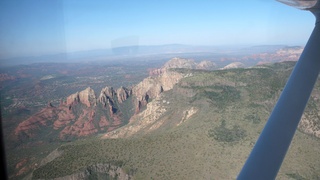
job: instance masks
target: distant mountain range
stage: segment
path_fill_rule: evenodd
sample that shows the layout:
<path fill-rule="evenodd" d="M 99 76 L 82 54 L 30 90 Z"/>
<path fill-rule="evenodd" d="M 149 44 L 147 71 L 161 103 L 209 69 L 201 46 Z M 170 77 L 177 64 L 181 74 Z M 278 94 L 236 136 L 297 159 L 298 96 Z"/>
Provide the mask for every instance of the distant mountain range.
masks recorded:
<path fill-rule="evenodd" d="M 141 56 L 165 54 L 178 55 L 192 53 L 200 53 L 204 54 L 206 53 L 222 55 L 228 54 L 239 55 L 249 54 L 264 53 L 270 53 L 285 47 L 289 47 L 291 46 L 279 45 L 270 45 L 246 47 L 208 46 L 196 46 L 176 44 L 171 44 L 167 45 L 143 46 L 134 46 L 118 47 L 107 49 L 101 49 L 84 51 L 70 52 L 54 54 L 38 56 L 31 56 L 0 59 L 0 66 L 9 66 L 23 64 L 28 64 L 44 62 L 85 62 L 106 61 L 123 60 L 127 59 Z"/>

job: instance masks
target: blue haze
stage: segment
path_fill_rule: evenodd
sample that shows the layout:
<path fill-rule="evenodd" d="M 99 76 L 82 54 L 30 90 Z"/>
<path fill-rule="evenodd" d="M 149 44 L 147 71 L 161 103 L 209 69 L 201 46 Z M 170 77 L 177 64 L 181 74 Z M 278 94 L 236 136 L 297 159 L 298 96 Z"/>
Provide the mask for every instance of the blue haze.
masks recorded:
<path fill-rule="evenodd" d="M 305 45 L 314 25 L 314 16 L 310 13 L 292 8 L 273 0 L 254 0 L 232 1 L 202 0 L 156 0 L 152 1 L 134 0 L 68 0 L 64 1 L 58 0 L 30 0 L 26 1 L 10 0 L 1 0 L 0 5 L 0 59 L 25 56 L 39 56 L 49 54 L 111 48 L 132 45 L 136 46 L 174 44 L 216 46 L 271 45 L 277 44 L 294 45 Z"/>

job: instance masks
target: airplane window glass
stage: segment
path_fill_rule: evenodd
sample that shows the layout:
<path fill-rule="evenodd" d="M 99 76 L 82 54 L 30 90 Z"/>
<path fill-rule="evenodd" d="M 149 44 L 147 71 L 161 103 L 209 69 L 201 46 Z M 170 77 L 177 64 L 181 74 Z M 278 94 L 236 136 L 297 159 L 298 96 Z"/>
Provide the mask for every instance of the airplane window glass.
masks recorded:
<path fill-rule="evenodd" d="M 270 1 L 202 1 L 176 0 L 151 1 L 137 0 L 133 1 L 89 0 L 48 1 L 32 0 L 27 1 L 1 0 L 0 6 L 0 98 L 2 135 L 4 152 L 3 159 L 8 179 L 52 179 L 56 178 L 77 179 L 236 179 L 263 129 L 281 94 L 315 27 L 315 19 L 311 12 L 296 9 L 283 4 L 305 9 L 317 7 L 317 1 L 288 0 Z M 320 130 L 320 121 L 318 112 L 320 108 L 320 83 L 316 82 L 290 146 L 276 179 L 320 179 L 320 174 Z"/>

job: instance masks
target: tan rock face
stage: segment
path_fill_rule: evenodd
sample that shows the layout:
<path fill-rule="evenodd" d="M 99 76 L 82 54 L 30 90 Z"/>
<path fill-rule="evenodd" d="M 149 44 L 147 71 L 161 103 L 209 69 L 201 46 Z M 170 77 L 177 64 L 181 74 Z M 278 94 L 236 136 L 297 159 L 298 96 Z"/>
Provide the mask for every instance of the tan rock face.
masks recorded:
<path fill-rule="evenodd" d="M 92 90 L 89 86 L 88 88 L 80 92 L 79 95 L 80 102 L 86 105 L 88 106 L 86 107 L 95 106 L 96 104 L 96 99 L 93 89 Z"/>
<path fill-rule="evenodd" d="M 112 87 L 107 87 L 103 88 L 99 96 L 99 102 L 103 104 L 104 107 L 108 108 L 111 115 L 111 116 L 115 113 L 117 112 L 117 108 L 115 107 L 115 103 L 116 103 L 115 99 L 117 96 L 116 92 L 114 91 Z"/>
<path fill-rule="evenodd" d="M 231 63 L 226 66 L 222 68 L 222 70 L 229 69 L 241 68 L 244 67 L 244 64 L 240 62 L 233 62 L 235 63 Z"/>
<path fill-rule="evenodd" d="M 96 104 L 96 98 L 93 89 L 92 90 L 89 86 L 88 88 L 80 92 L 78 92 L 67 97 L 66 105 L 67 103 L 67 105 L 71 105 L 71 104 L 80 102 L 88 107 L 95 106 Z"/>
<path fill-rule="evenodd" d="M 176 116 L 174 117 L 179 117 L 182 119 L 169 119 L 163 116 L 168 112 L 170 102 L 164 99 L 163 94 L 159 94 L 154 100 L 147 104 L 145 110 L 131 117 L 130 123 L 122 127 L 110 132 L 106 133 L 102 138 L 103 139 L 111 138 L 109 139 L 119 138 L 125 138 L 133 136 L 139 133 L 149 133 L 156 130 L 164 125 L 172 124 L 174 126 L 179 126 L 187 121 L 199 111 L 199 109 L 195 107 L 188 107 L 183 111 L 177 112 L 173 112 Z"/>
<path fill-rule="evenodd" d="M 136 105 L 136 111 L 135 115 L 130 118 L 130 123 L 120 128 L 110 132 L 106 134 L 102 138 L 120 138 L 129 137 L 139 132 L 143 132 L 147 133 L 155 130 L 162 126 L 166 120 L 161 118 L 167 111 L 166 107 L 170 102 L 163 103 L 161 92 L 166 91 L 173 89 L 174 85 L 178 83 L 181 79 L 185 77 L 192 76 L 192 74 L 184 74 L 171 70 L 171 68 L 201 68 L 206 69 L 215 67 L 215 64 L 211 64 L 210 62 L 206 61 L 199 63 L 199 66 L 192 61 L 178 58 L 174 58 L 169 62 L 162 68 L 157 70 L 152 70 L 152 75 L 157 74 L 157 76 L 149 77 L 145 79 L 134 87 L 132 90 L 132 94 L 136 97 L 135 101 Z M 185 122 L 198 112 L 198 109 L 194 107 L 190 107 L 181 113 L 181 120 L 175 124 L 178 126 Z M 142 106 L 146 106 L 144 109 L 142 112 Z M 150 98 L 153 101 L 149 102 Z"/>
<path fill-rule="evenodd" d="M 168 71 L 166 70 L 178 68 L 191 69 L 199 69 L 208 70 L 212 70 L 216 68 L 216 64 L 211 61 L 206 60 L 199 63 L 197 63 L 190 59 L 177 58 L 173 58 L 166 63 L 165 63 L 163 67 L 158 69 L 150 69 L 149 71 L 149 75 L 152 76 L 159 76 Z"/>
<path fill-rule="evenodd" d="M 164 65 L 161 69 L 154 70 L 150 73 L 153 74 L 158 74 L 158 76 L 149 77 L 145 79 L 134 87 L 132 90 L 132 94 L 136 97 L 135 104 L 136 109 L 135 111 L 136 113 L 140 112 L 141 108 L 145 106 L 148 102 L 150 98 L 153 99 L 157 97 L 158 95 L 164 91 L 167 91 L 173 88 L 173 86 L 177 83 L 183 78 L 183 74 L 171 70 L 169 69 L 176 68 L 195 68 L 197 64 L 192 60 L 183 59 L 179 58 L 173 58 Z"/>
<path fill-rule="evenodd" d="M 193 60 L 180 58 L 173 58 L 167 62 L 163 67 L 163 69 L 179 68 L 194 69 L 195 69 L 197 65 Z"/>
<path fill-rule="evenodd" d="M 140 112 L 141 108 L 145 106 L 149 101 L 150 98 L 153 99 L 155 98 L 164 91 L 167 91 L 173 88 L 174 85 L 179 82 L 180 79 L 183 78 L 183 75 L 179 73 L 168 70 L 161 75 L 157 77 L 150 77 L 145 79 L 133 88 L 132 92 L 134 96 L 135 94 L 136 100 L 135 104 L 136 106 L 136 113 Z"/>
<path fill-rule="evenodd" d="M 103 88 L 100 93 L 99 97 L 99 101 L 102 102 L 106 102 L 108 98 L 109 99 L 112 99 L 115 94 L 115 92 L 112 87 L 110 87 L 106 86 L 108 87 Z"/>
<path fill-rule="evenodd" d="M 183 74 L 173 71 L 168 70 L 166 70 L 168 71 L 164 72 L 162 76 L 160 77 L 160 81 L 163 91 L 167 91 L 172 89 L 174 85 L 178 83 L 184 76 Z"/>
<path fill-rule="evenodd" d="M 71 95 L 67 97 L 66 104 L 68 105 L 72 105 L 74 103 L 79 102 L 79 93 L 78 92 L 76 93 Z"/>
<path fill-rule="evenodd" d="M 140 100 L 142 100 L 147 94 L 150 98 L 154 98 L 155 97 L 162 92 L 162 88 L 161 83 L 158 78 L 149 77 L 145 79 L 133 88 L 132 93 Z"/>
<path fill-rule="evenodd" d="M 178 126 L 180 125 L 186 121 L 192 116 L 198 112 L 198 109 L 194 107 L 191 107 L 190 109 L 183 111 L 183 115 L 181 119 L 181 121 L 176 125 Z"/>
<path fill-rule="evenodd" d="M 162 95 L 158 96 L 151 102 L 146 105 L 147 106 L 145 110 L 140 113 L 135 115 L 130 119 L 130 123 L 127 125 L 123 127 L 113 131 L 106 134 L 105 134 L 103 138 L 120 138 L 129 137 L 140 131 L 144 130 L 147 131 L 153 126 L 157 126 L 158 121 L 161 116 L 162 115 L 166 112 L 166 108 L 159 103 L 161 100 L 161 96 Z"/>
<path fill-rule="evenodd" d="M 196 64 L 191 60 L 184 59 L 180 58 L 174 58 L 169 61 L 161 68 L 152 70 L 151 74 L 157 74 L 160 76 L 154 77 L 149 77 L 145 79 L 133 88 L 132 93 L 139 98 L 144 97 L 147 93 L 150 98 L 154 98 L 164 90 L 168 90 L 172 88 L 174 84 L 178 82 L 182 77 L 183 76 L 179 73 L 172 71 L 170 71 L 170 69 L 175 68 L 194 68 Z"/>
<path fill-rule="evenodd" d="M 110 103 L 111 105 L 115 102 L 114 101 L 115 92 L 112 87 L 106 87 L 102 89 L 99 96 L 99 100 L 97 100 L 105 106 L 105 107 L 109 105 Z"/>
<path fill-rule="evenodd" d="M 216 68 L 217 65 L 211 61 L 204 60 L 206 61 L 202 61 L 196 65 L 196 69 L 210 70 L 214 70 L 212 69 Z"/>
<path fill-rule="evenodd" d="M 119 90 L 118 88 L 116 92 L 117 96 L 118 102 L 121 103 L 126 100 L 130 95 L 131 97 L 132 91 L 124 87 L 120 87 Z"/>

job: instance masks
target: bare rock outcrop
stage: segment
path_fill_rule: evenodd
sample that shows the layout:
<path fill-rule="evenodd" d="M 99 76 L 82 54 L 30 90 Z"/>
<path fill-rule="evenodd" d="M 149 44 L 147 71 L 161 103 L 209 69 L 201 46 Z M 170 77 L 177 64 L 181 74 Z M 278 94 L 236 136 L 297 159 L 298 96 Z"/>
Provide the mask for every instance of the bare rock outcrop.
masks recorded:
<path fill-rule="evenodd" d="M 120 103 L 124 102 L 128 97 L 129 99 L 129 95 L 130 97 L 132 93 L 132 90 L 129 89 L 121 86 L 116 92 L 118 101 Z"/>
<path fill-rule="evenodd" d="M 92 89 L 89 87 L 84 90 L 80 92 L 78 92 L 67 97 L 66 104 L 69 105 L 70 105 L 74 103 L 80 102 L 88 107 L 95 106 L 96 104 L 96 98 L 93 89 Z"/>
<path fill-rule="evenodd" d="M 231 63 L 220 69 L 224 70 L 229 69 L 241 68 L 245 67 L 243 63 L 239 62 L 233 62 L 235 63 Z"/>
<path fill-rule="evenodd" d="M 161 96 L 162 95 L 158 96 L 151 102 L 146 105 L 146 109 L 140 113 L 135 115 L 131 117 L 130 122 L 129 124 L 125 126 L 108 133 L 103 136 L 103 138 L 120 138 L 129 137 L 140 131 L 149 131 L 152 126 L 156 126 L 160 117 L 167 111 L 165 106 L 164 106 L 159 103 L 163 100 L 161 100 Z"/>
<path fill-rule="evenodd" d="M 102 89 L 100 94 L 99 97 L 99 102 L 103 104 L 104 107 L 108 108 L 111 115 L 112 115 L 117 112 L 117 108 L 115 107 L 115 103 L 116 93 L 112 87 L 106 87 Z"/>
<path fill-rule="evenodd" d="M 173 71 L 168 70 L 166 71 L 165 71 L 159 79 L 160 83 L 161 83 L 162 89 L 163 91 L 167 91 L 172 89 L 174 85 L 178 83 L 184 76 L 183 74 Z"/>
<path fill-rule="evenodd" d="M 96 99 L 95 95 L 94 90 L 89 87 L 79 93 L 80 102 L 86 105 L 88 106 L 86 107 L 95 106 L 96 104 Z"/>
<path fill-rule="evenodd" d="M 189 59 L 177 58 L 178 57 L 174 58 L 173 58 L 166 63 L 164 64 L 163 69 L 182 68 L 189 69 L 195 69 L 197 65 L 193 60 Z"/>
<path fill-rule="evenodd" d="M 103 88 L 100 93 L 99 97 L 99 101 L 102 103 L 106 103 L 109 101 L 107 101 L 108 99 L 113 100 L 114 95 L 115 97 L 115 92 L 113 88 L 114 87 L 110 87 L 106 86 L 108 87 Z"/>
<path fill-rule="evenodd" d="M 215 69 L 217 65 L 213 62 L 212 61 L 204 60 L 206 61 L 202 61 L 196 65 L 196 69 L 211 70 Z"/>
<path fill-rule="evenodd" d="M 150 77 L 146 78 L 141 82 L 133 88 L 132 92 L 138 99 L 143 100 L 141 99 L 147 95 L 154 98 L 155 97 L 163 91 L 162 88 L 161 84 L 159 80 L 159 78 L 155 78 Z"/>
<path fill-rule="evenodd" d="M 198 65 L 193 60 L 180 58 L 173 58 L 167 62 L 163 67 L 159 69 L 155 69 L 149 72 L 149 73 L 153 75 L 158 75 L 156 76 L 151 76 L 145 79 L 134 87 L 133 86 L 132 93 L 136 98 L 135 102 L 136 113 L 140 112 L 141 108 L 145 106 L 148 103 L 149 99 L 153 99 L 157 97 L 157 96 L 164 91 L 167 91 L 173 88 L 174 85 L 180 81 L 184 76 L 183 74 L 170 69 L 179 68 L 195 69 Z M 199 67 L 203 67 L 206 64 L 211 64 L 207 61 L 202 63 Z"/>
<path fill-rule="evenodd" d="M 149 71 L 149 75 L 152 76 L 159 76 L 166 72 L 170 69 L 177 69 L 175 68 L 182 69 L 197 69 L 208 70 L 212 70 L 216 68 L 216 64 L 211 61 L 206 60 L 199 62 L 201 63 L 196 63 L 194 60 L 190 59 L 179 58 L 175 57 L 177 58 L 173 58 L 166 63 L 165 63 L 163 67 L 158 69 L 150 69 Z"/>
<path fill-rule="evenodd" d="M 181 119 L 181 121 L 176 125 L 178 126 L 180 125 L 186 121 L 192 116 L 198 112 L 198 109 L 194 107 L 191 107 L 190 109 L 183 111 L 183 115 Z"/>
<path fill-rule="evenodd" d="M 135 106 L 136 104 L 136 113 L 140 112 L 141 108 L 145 106 L 149 101 L 149 99 L 153 99 L 155 98 L 164 91 L 167 91 L 173 88 L 174 85 L 179 82 L 179 80 L 183 78 L 183 74 L 174 71 L 168 70 L 167 69 L 164 73 L 157 77 L 149 77 L 145 79 L 137 85 L 132 89 L 132 94 L 135 95 L 136 99 Z"/>

